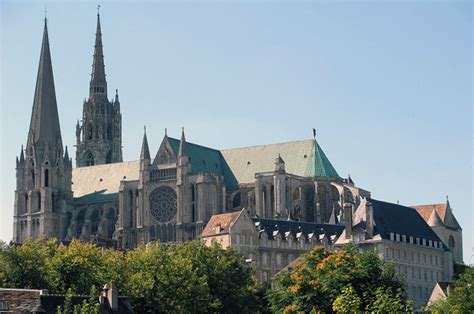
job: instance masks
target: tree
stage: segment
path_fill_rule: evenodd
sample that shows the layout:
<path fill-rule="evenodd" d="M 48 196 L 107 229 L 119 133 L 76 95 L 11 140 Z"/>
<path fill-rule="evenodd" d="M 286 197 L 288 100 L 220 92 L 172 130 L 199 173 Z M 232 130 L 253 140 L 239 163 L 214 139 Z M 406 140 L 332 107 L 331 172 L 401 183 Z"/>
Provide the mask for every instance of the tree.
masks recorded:
<path fill-rule="evenodd" d="M 464 272 L 458 274 L 458 278 L 453 282 L 454 289 L 448 293 L 447 297 L 439 300 L 427 307 L 427 310 L 436 313 L 474 313 L 474 267 L 470 266 L 464 267 Z"/>
<path fill-rule="evenodd" d="M 368 252 L 360 253 L 355 245 L 349 245 L 337 251 L 329 251 L 321 247 L 317 247 L 304 255 L 301 262 L 276 276 L 273 289 L 269 292 L 268 297 L 273 311 L 278 313 L 315 312 L 345 311 L 348 302 L 353 305 L 350 311 L 358 311 L 369 310 L 380 295 L 393 291 L 399 292 L 401 296 L 405 295 L 403 283 L 395 274 L 392 267 L 385 265 L 375 252 Z M 406 307 L 406 301 L 402 296 L 401 304 Z"/>
<path fill-rule="evenodd" d="M 48 265 L 49 279 L 49 288 L 56 293 L 64 293 L 70 288 L 77 294 L 87 294 L 92 286 L 101 286 L 108 282 L 112 279 L 112 260 L 117 253 L 111 249 L 104 250 L 91 243 L 82 243 L 75 240 L 66 246 L 62 245 L 57 248 L 55 253 L 49 261 Z"/>
<path fill-rule="evenodd" d="M 47 241 L 42 239 L 38 239 L 33 241 L 28 241 L 20 246 L 13 245 L 7 246 L 3 243 L 0 247 L 0 286 L 7 288 L 20 288 L 43 289 L 48 287 L 48 261 L 54 253 L 56 245 L 54 240 Z"/>
<path fill-rule="evenodd" d="M 340 313 L 350 313 L 360 308 L 361 300 L 355 291 L 351 284 L 349 284 L 343 288 L 341 295 L 338 296 L 333 303 L 332 307 L 335 312 Z"/>

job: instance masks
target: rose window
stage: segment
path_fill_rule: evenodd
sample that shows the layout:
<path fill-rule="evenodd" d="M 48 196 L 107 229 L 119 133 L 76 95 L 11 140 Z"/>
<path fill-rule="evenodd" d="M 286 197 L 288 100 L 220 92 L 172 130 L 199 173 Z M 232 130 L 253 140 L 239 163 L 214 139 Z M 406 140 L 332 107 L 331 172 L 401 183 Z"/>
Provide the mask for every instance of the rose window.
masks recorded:
<path fill-rule="evenodd" d="M 152 192 L 150 199 L 150 210 L 153 217 L 157 222 L 165 223 L 171 221 L 175 217 L 177 210 L 177 201 L 176 194 L 172 188 L 168 187 L 161 187 Z"/>

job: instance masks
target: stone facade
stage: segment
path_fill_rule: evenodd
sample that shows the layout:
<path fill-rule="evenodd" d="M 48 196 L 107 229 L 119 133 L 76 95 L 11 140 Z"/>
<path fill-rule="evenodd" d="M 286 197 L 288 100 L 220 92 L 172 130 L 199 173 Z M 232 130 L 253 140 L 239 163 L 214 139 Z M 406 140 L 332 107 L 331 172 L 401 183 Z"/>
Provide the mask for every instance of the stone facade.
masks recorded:
<path fill-rule="evenodd" d="M 272 277 L 305 252 L 320 244 L 330 249 L 344 228 L 340 225 L 322 224 L 283 220 L 252 218 L 250 214 L 246 209 L 242 210 L 213 216 L 202 233 L 201 238 L 209 245 L 218 242 L 223 248 L 232 247 L 237 250 L 245 257 L 246 261 L 255 267 L 257 279 L 262 282 L 268 282 Z"/>

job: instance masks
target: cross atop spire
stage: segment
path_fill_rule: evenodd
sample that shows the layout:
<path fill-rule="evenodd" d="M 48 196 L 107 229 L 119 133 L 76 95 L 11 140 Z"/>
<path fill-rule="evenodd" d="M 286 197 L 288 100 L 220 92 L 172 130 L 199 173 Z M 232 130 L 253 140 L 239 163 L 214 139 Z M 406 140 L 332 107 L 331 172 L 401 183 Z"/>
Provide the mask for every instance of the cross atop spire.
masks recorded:
<path fill-rule="evenodd" d="M 101 94 L 107 96 L 107 84 L 106 80 L 104 60 L 103 51 L 102 37 L 100 19 L 100 15 L 99 10 L 100 6 L 99 4 L 97 15 L 97 26 L 96 30 L 94 50 L 92 70 L 90 86 L 90 97 L 97 94 Z"/>
<path fill-rule="evenodd" d="M 46 17 L 44 23 L 44 28 L 41 51 L 35 90 L 33 107 L 27 143 L 27 149 L 29 152 L 32 147 L 44 147 L 47 141 L 51 145 L 53 150 L 60 155 L 62 155 L 62 142 L 59 119 L 55 91 L 54 81 L 49 43 L 47 23 Z"/>

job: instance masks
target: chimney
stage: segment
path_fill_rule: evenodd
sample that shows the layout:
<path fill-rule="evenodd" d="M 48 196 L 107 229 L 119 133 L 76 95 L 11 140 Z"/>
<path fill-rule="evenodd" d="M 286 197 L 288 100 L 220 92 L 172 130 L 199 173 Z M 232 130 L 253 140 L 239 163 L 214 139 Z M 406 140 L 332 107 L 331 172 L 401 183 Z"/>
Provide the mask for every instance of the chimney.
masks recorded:
<path fill-rule="evenodd" d="M 367 201 L 366 204 L 366 228 L 367 236 L 370 238 L 374 237 L 373 236 L 374 227 L 373 214 L 373 207 L 371 202 Z"/>
<path fill-rule="evenodd" d="M 108 304 L 108 305 L 112 311 L 118 311 L 118 293 L 114 286 L 112 282 L 109 286 L 108 284 L 108 288 L 106 292 L 106 296 Z"/>
<path fill-rule="evenodd" d="M 345 228 L 345 238 L 348 239 L 352 239 L 352 218 L 353 220 L 352 213 L 352 204 L 347 202 L 344 204 L 344 208 Z"/>

